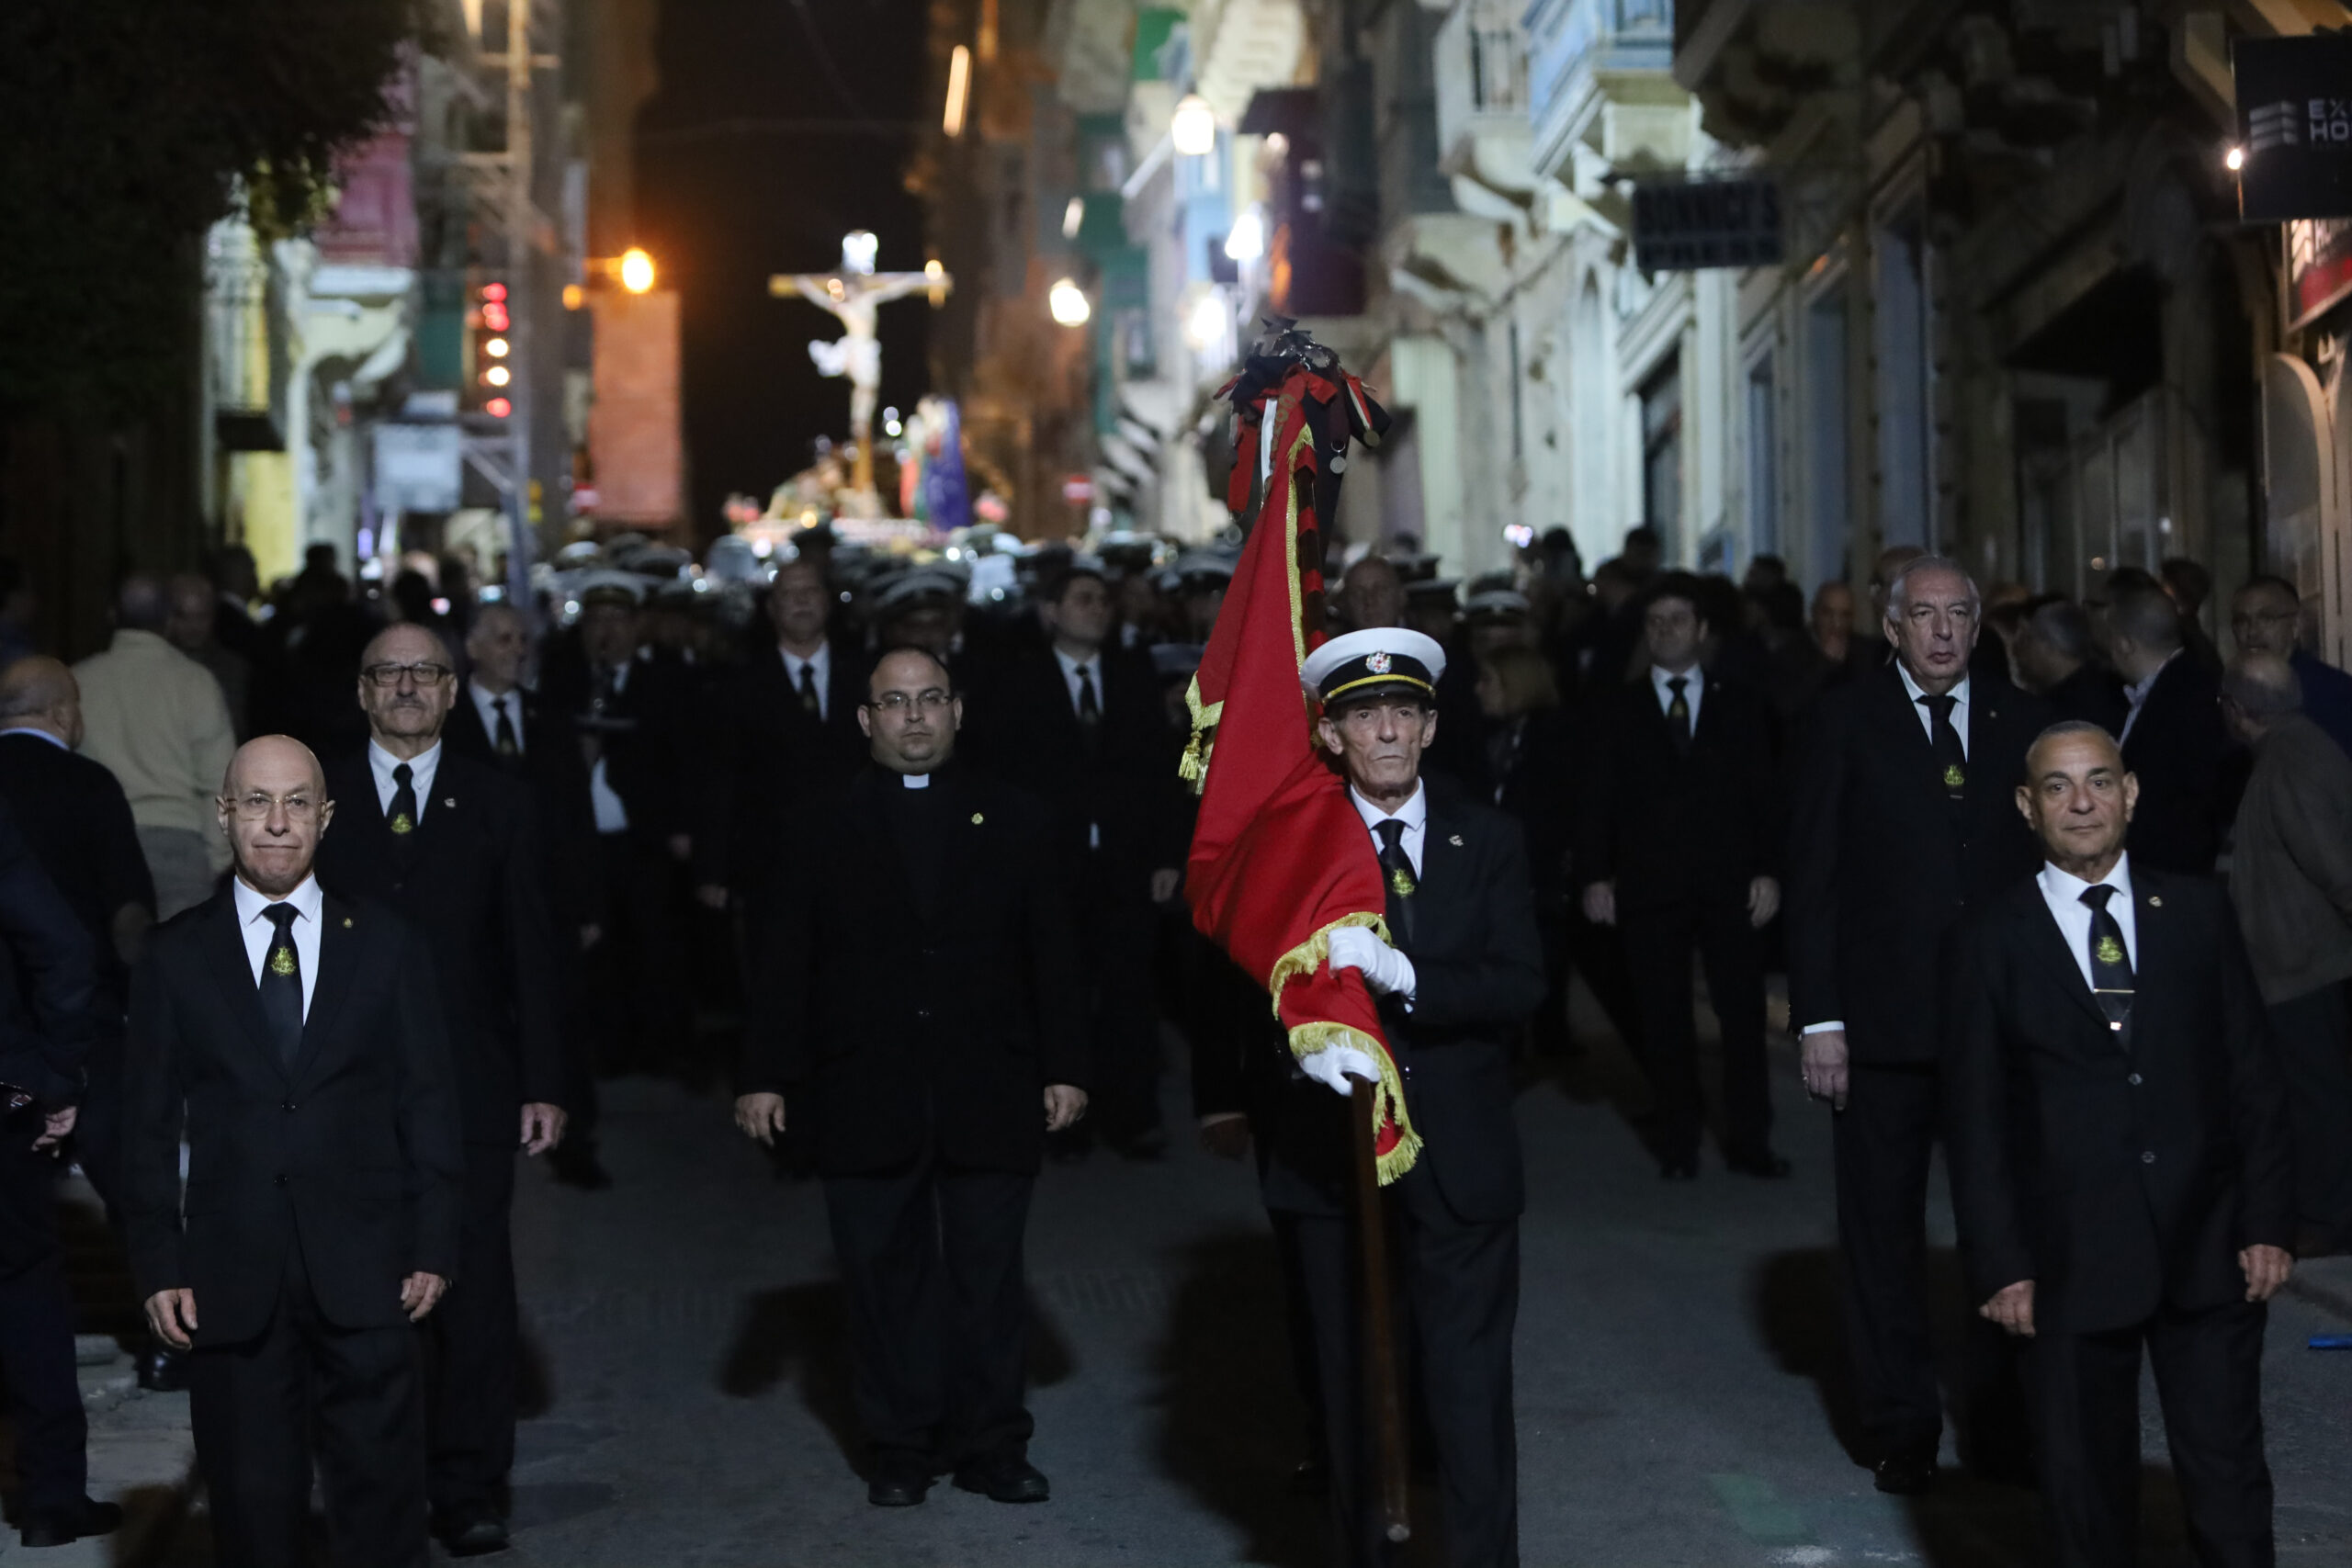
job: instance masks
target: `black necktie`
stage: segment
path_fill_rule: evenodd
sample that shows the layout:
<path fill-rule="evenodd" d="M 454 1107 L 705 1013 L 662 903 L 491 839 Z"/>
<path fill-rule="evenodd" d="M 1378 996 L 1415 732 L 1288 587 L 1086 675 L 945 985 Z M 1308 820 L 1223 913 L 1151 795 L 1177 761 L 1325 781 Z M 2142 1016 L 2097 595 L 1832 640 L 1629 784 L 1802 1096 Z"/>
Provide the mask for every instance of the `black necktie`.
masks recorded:
<path fill-rule="evenodd" d="M 502 695 L 493 699 L 497 716 L 494 743 L 497 753 L 503 759 L 510 760 L 517 756 L 520 750 L 519 739 L 508 705 L 510 695 Z"/>
<path fill-rule="evenodd" d="M 303 995 L 300 956 L 290 930 L 299 911 L 289 903 L 280 902 L 268 905 L 263 912 L 274 929 L 258 985 L 259 1000 L 282 1061 L 290 1065 L 300 1052 L 303 1024 Z"/>
<path fill-rule="evenodd" d="M 2093 990 L 2114 1032 L 2127 1040 L 2135 987 L 2133 971 L 2120 923 L 2106 905 L 2117 889 L 2105 884 L 2086 887 L 2079 900 L 2092 910 L 2089 954 Z"/>
<path fill-rule="evenodd" d="M 1418 891 L 1418 878 L 1402 842 L 1406 826 L 1399 818 L 1390 818 L 1376 823 L 1374 829 L 1378 841 L 1378 860 L 1385 876 L 1388 890 L 1387 909 L 1395 933 L 1400 943 L 1411 941 L 1413 899 Z"/>
<path fill-rule="evenodd" d="M 1945 790 L 1955 804 L 1965 799 L 1966 770 L 1966 752 L 1951 719 L 1957 702 L 1950 694 L 1924 694 L 1917 700 L 1929 711 L 1931 748 Z"/>
<path fill-rule="evenodd" d="M 804 660 L 801 664 L 797 688 L 802 708 L 811 716 L 821 716 L 821 705 L 812 661 Z"/>
<path fill-rule="evenodd" d="M 1666 711 L 1671 735 L 1678 754 L 1688 752 L 1692 738 L 1691 716 L 1686 694 L 1687 676 L 1677 675 L 1669 678 L 1666 683 L 1671 698 Z"/>
<path fill-rule="evenodd" d="M 1093 747 L 1099 735 L 1102 713 L 1094 682 L 1094 668 L 1091 665 L 1080 665 L 1077 671 L 1079 685 L 1077 700 L 1077 716 L 1090 750 Z"/>
<path fill-rule="evenodd" d="M 413 785 L 413 771 L 409 764 L 401 762 L 391 771 L 396 786 L 391 799 L 389 824 L 390 830 L 395 835 L 405 836 L 414 830 L 418 817 L 416 797 Z"/>

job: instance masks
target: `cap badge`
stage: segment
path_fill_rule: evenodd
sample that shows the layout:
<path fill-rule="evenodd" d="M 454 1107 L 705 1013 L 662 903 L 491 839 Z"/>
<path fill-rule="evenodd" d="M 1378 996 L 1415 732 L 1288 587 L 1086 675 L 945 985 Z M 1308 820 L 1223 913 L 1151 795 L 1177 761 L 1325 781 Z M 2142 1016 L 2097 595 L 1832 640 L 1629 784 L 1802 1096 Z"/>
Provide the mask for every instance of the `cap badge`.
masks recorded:
<path fill-rule="evenodd" d="M 1365 667 L 1372 674 L 1380 675 L 1388 673 L 1392 666 L 1391 656 L 1385 651 L 1374 651 L 1365 657 Z"/>

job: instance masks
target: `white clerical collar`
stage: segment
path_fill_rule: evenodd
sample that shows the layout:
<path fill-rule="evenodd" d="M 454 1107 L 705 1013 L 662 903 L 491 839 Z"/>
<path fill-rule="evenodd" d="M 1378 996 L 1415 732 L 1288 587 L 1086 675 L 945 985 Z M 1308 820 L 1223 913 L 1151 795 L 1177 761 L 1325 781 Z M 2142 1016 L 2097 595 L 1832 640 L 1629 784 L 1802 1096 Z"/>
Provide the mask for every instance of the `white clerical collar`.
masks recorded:
<path fill-rule="evenodd" d="M 913 790 L 926 789 L 932 785 L 932 776 L 927 773 L 904 773 L 899 775 L 903 788 Z"/>

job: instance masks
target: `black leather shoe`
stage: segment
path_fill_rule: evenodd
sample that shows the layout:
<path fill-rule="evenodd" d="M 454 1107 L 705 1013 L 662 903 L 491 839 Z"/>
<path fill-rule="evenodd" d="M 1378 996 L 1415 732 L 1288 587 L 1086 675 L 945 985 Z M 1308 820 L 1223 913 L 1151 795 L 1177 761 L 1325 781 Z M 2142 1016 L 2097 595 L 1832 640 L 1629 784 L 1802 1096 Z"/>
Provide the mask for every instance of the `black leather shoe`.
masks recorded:
<path fill-rule="evenodd" d="M 1792 1174 L 1792 1166 L 1788 1159 L 1768 1150 L 1760 1154 L 1726 1158 L 1727 1168 L 1733 1172 L 1759 1179 L 1771 1180 L 1785 1179 Z"/>
<path fill-rule="evenodd" d="M 505 1521 L 485 1507 L 456 1513 L 443 1521 L 435 1532 L 450 1557 L 459 1558 L 487 1555 L 506 1551 L 510 1547 L 509 1531 Z"/>
<path fill-rule="evenodd" d="M 1698 1174 L 1698 1163 L 1695 1156 L 1670 1156 L 1661 1161 L 1661 1178 L 1669 1182 L 1694 1182 Z"/>
<path fill-rule="evenodd" d="M 1933 1489 L 1938 1472 L 1936 1450 L 1931 1447 L 1914 1447 L 1894 1451 L 1880 1458 L 1873 1466 L 1875 1488 L 1880 1492 L 1898 1495 L 1916 1495 L 1927 1494 Z"/>
<path fill-rule="evenodd" d="M 1017 1452 L 1003 1452 L 968 1460 L 955 1472 L 954 1485 L 962 1490 L 980 1494 L 997 1502 L 1011 1504 L 1042 1503 L 1049 1498 L 1049 1484 L 1046 1478 Z"/>
<path fill-rule="evenodd" d="M 900 1507 L 917 1506 L 924 1501 L 933 1477 L 929 1464 L 921 1454 L 906 1450 L 885 1450 L 875 1454 L 869 1476 L 868 1501 L 874 1506 Z"/>
<path fill-rule="evenodd" d="M 135 1380 L 141 1390 L 153 1393 L 172 1393 L 184 1391 L 187 1386 L 187 1353 L 160 1344 L 149 1347 L 138 1359 Z"/>
<path fill-rule="evenodd" d="M 116 1504 L 101 1502 L 85 1496 L 79 1503 L 61 1508 L 26 1509 L 19 1521 L 20 1544 L 27 1550 L 67 1545 L 80 1539 L 108 1534 L 120 1527 L 124 1520 L 124 1511 Z"/>

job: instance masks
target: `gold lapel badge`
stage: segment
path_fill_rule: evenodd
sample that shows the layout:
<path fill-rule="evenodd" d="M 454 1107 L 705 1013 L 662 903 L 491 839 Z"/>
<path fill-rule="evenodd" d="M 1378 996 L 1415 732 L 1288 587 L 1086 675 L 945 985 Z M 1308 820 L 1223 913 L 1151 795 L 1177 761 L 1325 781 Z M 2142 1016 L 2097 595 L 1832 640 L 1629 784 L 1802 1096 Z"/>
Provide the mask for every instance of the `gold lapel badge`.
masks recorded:
<path fill-rule="evenodd" d="M 983 824 L 985 819 L 983 813 L 974 812 L 970 818 L 971 825 L 979 826 Z"/>
<path fill-rule="evenodd" d="M 393 816 L 389 825 L 390 830 L 396 835 L 406 835 L 413 830 L 414 824 L 406 813 L 400 813 Z"/>
<path fill-rule="evenodd" d="M 457 804 L 456 800 L 452 797 L 445 797 L 443 804 L 446 808 L 454 809 Z"/>
<path fill-rule="evenodd" d="M 350 918 L 345 917 L 341 922 L 343 929 L 349 930 L 353 928 L 353 921 Z"/>
<path fill-rule="evenodd" d="M 1448 842 L 1454 847 L 1464 847 L 1464 840 L 1461 835 L 1457 834 L 1449 835 Z"/>
<path fill-rule="evenodd" d="M 295 953 L 290 946 L 279 945 L 273 950 L 268 965 L 271 974 L 282 978 L 291 976 L 296 973 L 297 964 Z"/>
<path fill-rule="evenodd" d="M 1405 870 L 1398 868 L 1390 873 L 1390 888 L 1398 897 L 1411 897 L 1418 892 L 1418 886 L 1413 877 Z"/>
<path fill-rule="evenodd" d="M 2101 964 L 2119 965 L 2124 963 L 2126 955 L 2120 942 L 2112 935 L 2101 935 L 2096 945 L 2096 957 Z"/>
<path fill-rule="evenodd" d="M 1942 776 L 1945 788 L 1956 790 L 1964 787 L 1965 779 L 1963 770 L 1957 764 L 1947 764 Z"/>
<path fill-rule="evenodd" d="M 2160 897 L 2150 896 L 2147 900 L 2148 908 L 2163 908 L 2163 902 Z"/>

